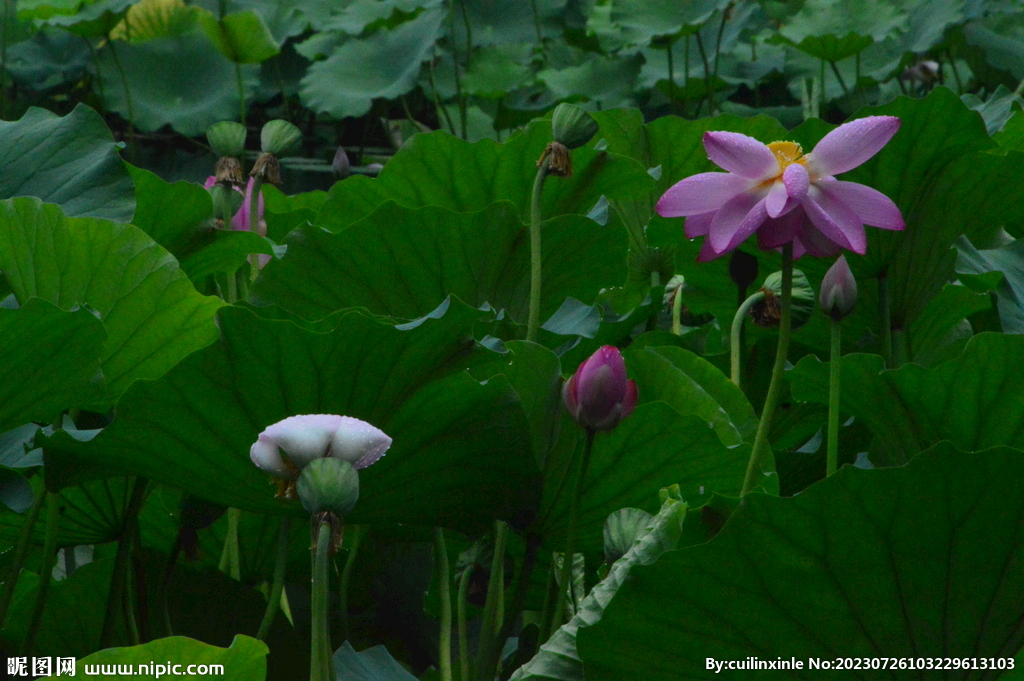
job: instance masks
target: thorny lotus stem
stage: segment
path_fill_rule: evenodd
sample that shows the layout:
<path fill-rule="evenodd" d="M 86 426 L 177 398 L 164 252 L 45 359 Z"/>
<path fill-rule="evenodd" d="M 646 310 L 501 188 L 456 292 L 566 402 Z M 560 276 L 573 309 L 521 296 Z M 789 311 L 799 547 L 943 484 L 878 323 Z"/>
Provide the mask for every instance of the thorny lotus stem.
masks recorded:
<path fill-rule="evenodd" d="M 491 679 L 493 675 L 493 669 L 487 670 L 485 666 L 489 655 L 488 650 L 495 645 L 502 645 L 501 641 L 496 643 L 495 638 L 504 608 L 504 604 L 499 602 L 504 600 L 504 572 L 505 554 L 509 528 L 507 524 L 499 520 L 495 524 L 495 540 L 487 592 L 478 644 L 478 670 L 480 679 Z"/>
<path fill-rule="evenodd" d="M 288 554 L 291 525 L 290 517 L 285 517 L 282 521 L 279 531 L 278 544 L 272 583 L 264 617 L 259 628 L 256 638 L 260 640 L 265 640 L 269 632 L 278 611 L 283 590 Z"/>
<path fill-rule="evenodd" d="M 339 594 L 339 606 L 342 629 L 344 640 L 350 640 L 349 620 L 348 616 L 349 612 L 349 583 L 360 545 L 363 534 L 363 526 L 353 525 L 347 527 L 348 541 L 348 551 L 340 579 Z"/>
<path fill-rule="evenodd" d="M 565 550 L 558 584 L 555 611 L 551 627 L 552 633 L 562 626 L 564 619 L 567 599 L 572 592 L 571 584 L 574 553 L 574 545 L 577 532 L 579 509 L 584 483 L 596 433 L 593 429 L 587 429 L 584 449 L 577 471 L 577 475 L 572 489 Z"/>
<path fill-rule="evenodd" d="M 780 399 L 790 338 L 793 276 L 793 267 L 792 244 L 786 244 L 783 249 L 781 308 L 781 316 L 777 349 L 770 385 L 768 390 L 741 492 L 741 496 L 747 494 L 755 487 L 762 476 L 761 463 L 770 448 L 768 437 L 772 420 Z"/>
<path fill-rule="evenodd" d="M 30 655 L 33 651 L 36 636 L 41 622 L 52 577 L 52 572 L 56 556 L 56 545 L 60 513 L 60 499 L 58 495 L 51 493 L 46 493 L 47 513 L 47 522 L 43 553 L 43 560 L 39 578 L 39 585 L 36 598 L 27 633 L 22 648 L 22 655 Z"/>
<path fill-rule="evenodd" d="M 759 290 L 747 298 L 739 307 L 732 322 L 730 337 L 731 344 L 730 363 L 731 370 L 730 375 L 731 380 L 738 388 L 741 383 L 742 330 L 744 322 L 753 306 L 765 298 L 764 291 Z"/>
<path fill-rule="evenodd" d="M 312 617 L 311 624 L 311 640 L 310 681 L 333 681 L 334 675 L 332 668 L 332 654 L 328 626 L 328 582 L 329 578 L 328 567 L 332 531 L 331 522 L 322 519 L 317 530 L 317 541 L 313 561 L 311 608 Z"/>
<path fill-rule="evenodd" d="M 441 681 L 452 681 L 451 642 L 452 616 L 450 588 L 450 578 L 449 563 L 443 529 L 437 526 L 434 530 L 437 576 L 439 588 L 440 608 L 439 666 Z"/>
<path fill-rule="evenodd" d="M 460 576 L 457 600 L 457 621 L 460 657 L 460 679 L 467 681 L 470 679 L 470 661 L 468 647 L 467 615 L 468 585 L 474 569 L 474 564 L 469 564 Z"/>
<path fill-rule="evenodd" d="M 830 476 L 836 473 L 838 462 L 839 412 L 840 388 L 841 322 L 835 319 L 830 319 L 831 333 L 830 378 L 829 398 L 828 431 L 827 466 L 826 475 Z"/>
<path fill-rule="evenodd" d="M 24 562 L 31 536 L 45 502 L 47 494 L 45 485 L 41 485 L 21 529 L 19 540 L 14 552 L 9 572 L 0 591 L 0 631 L 4 628 L 6 614 Z"/>
<path fill-rule="evenodd" d="M 549 171 L 549 166 L 546 156 L 541 159 L 534 182 L 531 200 L 530 242 L 531 250 L 531 278 L 529 312 L 527 334 L 526 341 L 536 342 L 539 324 L 542 278 L 541 235 L 540 231 L 541 219 L 541 205 L 544 183 Z"/>

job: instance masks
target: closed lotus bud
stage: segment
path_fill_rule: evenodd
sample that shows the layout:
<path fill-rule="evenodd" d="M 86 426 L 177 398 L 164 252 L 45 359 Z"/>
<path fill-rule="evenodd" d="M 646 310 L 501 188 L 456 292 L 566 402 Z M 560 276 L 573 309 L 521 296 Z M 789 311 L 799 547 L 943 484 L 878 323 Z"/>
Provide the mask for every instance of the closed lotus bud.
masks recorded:
<path fill-rule="evenodd" d="M 227 157 L 237 158 L 242 156 L 244 152 L 247 130 L 242 124 L 232 121 L 223 121 L 209 127 L 206 133 L 206 137 L 212 149 L 217 156 L 222 158 Z"/>
<path fill-rule="evenodd" d="M 599 124 L 591 115 L 578 106 L 566 103 L 562 103 L 555 108 L 552 118 L 553 139 L 571 150 L 583 146 L 599 131 Z"/>
<path fill-rule="evenodd" d="M 614 429 L 620 421 L 631 414 L 636 405 L 638 395 L 635 381 L 627 379 L 625 363 L 618 349 L 612 346 L 603 346 L 580 365 L 577 371 L 565 384 L 563 391 L 564 403 L 578 424 L 585 429 L 597 431 L 608 431 Z"/>
<path fill-rule="evenodd" d="M 285 120 L 275 119 L 266 123 L 261 130 L 261 151 L 266 154 L 271 154 L 277 156 L 281 154 L 301 139 L 301 131 L 293 124 Z"/>
<path fill-rule="evenodd" d="M 332 168 L 337 179 L 343 179 L 349 176 L 351 167 L 350 162 L 344 147 L 339 145 L 332 161 Z"/>
<path fill-rule="evenodd" d="M 775 272 L 767 276 L 761 290 L 765 295 L 764 300 L 754 306 L 751 311 L 753 321 L 760 326 L 770 328 L 779 326 L 781 317 L 782 272 Z M 798 270 L 793 270 L 793 277 L 791 315 L 791 328 L 796 329 L 805 324 L 810 318 L 814 311 L 815 305 L 815 294 L 805 274 Z"/>
<path fill-rule="evenodd" d="M 312 461 L 302 469 L 297 482 L 297 492 L 304 509 L 311 514 L 330 512 L 342 518 L 348 514 L 357 502 L 359 495 L 359 482 L 358 473 L 351 463 L 335 458 L 320 458 Z"/>
<path fill-rule="evenodd" d="M 844 257 L 840 256 L 823 278 L 819 300 L 822 309 L 834 319 L 838 321 L 849 314 L 854 308 L 857 296 L 857 283 Z"/>
<path fill-rule="evenodd" d="M 365 468 L 379 460 L 386 452 L 393 440 L 377 428 L 361 420 L 345 416 L 318 414 L 292 416 L 270 426 L 263 431 L 250 449 L 251 460 L 261 469 L 290 483 L 295 481 L 301 470 L 314 461 L 325 458 L 333 458 L 350 463 L 357 470 Z M 285 483 L 278 495 L 292 497 L 292 487 Z"/>

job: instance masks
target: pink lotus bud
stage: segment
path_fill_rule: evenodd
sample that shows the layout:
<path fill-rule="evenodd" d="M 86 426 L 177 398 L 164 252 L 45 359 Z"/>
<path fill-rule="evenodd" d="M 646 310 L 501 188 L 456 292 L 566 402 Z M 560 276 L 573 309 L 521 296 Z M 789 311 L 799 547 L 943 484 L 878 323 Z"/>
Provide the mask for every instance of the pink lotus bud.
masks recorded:
<path fill-rule="evenodd" d="M 357 470 L 367 467 L 381 458 L 391 445 L 392 439 L 377 428 L 361 420 L 346 416 L 317 414 L 292 416 L 270 426 L 263 431 L 251 448 L 250 457 L 257 466 L 267 472 L 280 478 L 295 479 L 299 471 L 316 458 L 332 457 L 349 462 Z"/>
<path fill-rule="evenodd" d="M 563 396 L 566 407 L 580 426 L 594 431 L 608 431 L 614 429 L 622 419 L 626 418 L 635 408 L 638 394 L 635 381 L 627 379 L 625 363 L 617 348 L 607 345 L 600 348 L 589 358 L 580 365 L 577 371 L 564 385 Z"/>
<path fill-rule="evenodd" d="M 839 321 L 853 310 L 857 296 L 857 284 L 844 256 L 840 256 L 823 278 L 820 292 L 819 301 L 823 310 L 835 320 Z"/>

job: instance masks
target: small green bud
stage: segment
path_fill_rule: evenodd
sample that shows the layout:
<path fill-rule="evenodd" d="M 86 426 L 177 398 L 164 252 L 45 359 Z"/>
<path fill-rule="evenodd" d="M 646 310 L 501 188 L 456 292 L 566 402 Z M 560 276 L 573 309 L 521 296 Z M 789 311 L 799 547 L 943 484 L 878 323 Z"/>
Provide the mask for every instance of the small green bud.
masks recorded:
<path fill-rule="evenodd" d="M 753 307 L 751 313 L 755 323 L 763 327 L 778 327 L 781 318 L 782 272 L 774 272 L 766 277 L 764 284 L 761 289 L 765 294 L 765 299 Z M 796 329 L 805 324 L 810 318 L 814 311 L 817 302 L 815 293 L 804 273 L 798 270 L 793 270 L 793 281 L 791 315 L 791 328 Z"/>
<path fill-rule="evenodd" d="M 301 132 L 296 126 L 289 122 L 281 119 L 277 119 L 267 122 L 263 127 L 261 133 L 261 150 L 268 154 L 279 155 L 296 143 L 301 139 Z"/>
<path fill-rule="evenodd" d="M 562 103 L 555 108 L 552 118 L 553 137 L 555 141 L 561 143 L 570 150 L 583 146 L 598 132 L 599 124 L 591 115 L 579 107 L 572 104 Z"/>
<path fill-rule="evenodd" d="M 358 474 L 350 462 L 333 457 L 325 457 L 310 461 L 301 471 L 297 483 L 297 492 L 305 510 L 311 514 L 330 512 L 342 518 L 348 514 L 357 502 L 359 494 L 359 485 Z"/>
<path fill-rule="evenodd" d="M 230 121 L 225 121 L 214 124 L 207 129 L 206 136 L 215 154 L 219 157 L 241 157 L 245 150 L 246 128 L 238 122 Z"/>

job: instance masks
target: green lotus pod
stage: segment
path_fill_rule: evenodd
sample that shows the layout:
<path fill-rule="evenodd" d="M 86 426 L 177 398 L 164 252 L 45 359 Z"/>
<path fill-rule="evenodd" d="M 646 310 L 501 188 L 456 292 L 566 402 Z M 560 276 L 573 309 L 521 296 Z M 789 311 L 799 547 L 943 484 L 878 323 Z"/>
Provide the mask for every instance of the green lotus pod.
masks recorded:
<path fill-rule="evenodd" d="M 265 153 L 279 155 L 296 143 L 301 139 L 301 132 L 296 126 L 282 119 L 276 119 L 268 122 L 263 126 L 261 133 L 261 150 Z"/>
<path fill-rule="evenodd" d="M 311 461 L 301 470 L 296 487 L 298 495 L 305 510 L 311 514 L 326 512 L 331 512 L 343 519 L 351 511 L 359 497 L 359 485 L 358 474 L 352 464 L 347 461 L 332 457 L 323 457 Z"/>
<path fill-rule="evenodd" d="M 599 126 L 596 120 L 588 113 L 574 104 L 561 103 L 555 109 L 552 117 L 553 139 L 570 149 L 574 149 L 583 146 L 597 133 Z"/>
<path fill-rule="evenodd" d="M 780 319 L 780 308 L 782 285 L 782 272 L 774 272 L 766 277 L 764 284 L 761 289 L 766 295 L 764 300 L 754 306 L 751 312 L 755 323 L 764 327 L 778 327 Z M 794 269 L 791 314 L 791 328 L 796 329 L 803 325 L 809 320 L 815 309 L 817 302 L 814 290 L 804 273 Z"/>
<path fill-rule="evenodd" d="M 246 134 L 246 127 L 237 122 L 231 121 L 224 121 L 212 125 L 207 129 L 206 136 L 215 154 L 219 157 L 241 157 L 245 150 Z"/>

